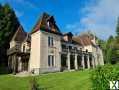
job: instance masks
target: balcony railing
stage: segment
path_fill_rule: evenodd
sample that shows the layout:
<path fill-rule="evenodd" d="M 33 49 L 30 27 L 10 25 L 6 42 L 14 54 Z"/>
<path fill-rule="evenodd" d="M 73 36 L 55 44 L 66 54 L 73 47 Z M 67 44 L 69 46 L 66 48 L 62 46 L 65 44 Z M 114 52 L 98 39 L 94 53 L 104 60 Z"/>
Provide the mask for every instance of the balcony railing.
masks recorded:
<path fill-rule="evenodd" d="M 66 52 L 67 54 L 68 50 L 67 48 L 63 48 L 62 51 L 62 52 Z"/>
<path fill-rule="evenodd" d="M 74 53 L 76 53 L 76 49 L 69 49 L 69 52 Z"/>
<path fill-rule="evenodd" d="M 17 45 L 13 47 L 8 49 L 7 51 L 7 55 L 9 55 L 15 53 L 21 52 L 21 46 L 19 45 Z"/>
<path fill-rule="evenodd" d="M 8 55 L 16 53 L 30 53 L 30 49 L 26 49 L 26 51 L 22 51 L 21 49 L 21 45 L 17 45 L 7 50 L 7 55 Z"/>
<path fill-rule="evenodd" d="M 30 49 L 26 49 L 26 53 L 30 53 Z"/>
<path fill-rule="evenodd" d="M 69 53 L 67 52 L 74 53 L 80 54 L 83 53 L 87 53 L 85 51 L 74 49 L 63 48 L 62 51 L 62 52 Z"/>
<path fill-rule="evenodd" d="M 76 50 L 76 53 L 81 54 L 83 52 L 80 50 Z"/>
<path fill-rule="evenodd" d="M 63 48 L 62 51 L 63 52 L 69 53 L 68 52 L 72 53 L 76 53 L 76 50 L 74 49 Z"/>

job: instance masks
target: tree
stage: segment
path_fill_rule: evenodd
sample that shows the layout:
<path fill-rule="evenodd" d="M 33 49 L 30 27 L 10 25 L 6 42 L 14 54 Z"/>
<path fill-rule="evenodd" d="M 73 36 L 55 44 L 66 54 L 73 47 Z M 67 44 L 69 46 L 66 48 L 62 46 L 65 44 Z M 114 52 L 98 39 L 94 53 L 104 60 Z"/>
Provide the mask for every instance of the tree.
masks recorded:
<path fill-rule="evenodd" d="M 115 60 L 116 56 L 115 45 L 115 38 L 112 36 L 110 36 L 106 41 L 98 39 L 98 43 L 100 46 L 103 52 L 104 59 L 104 63 L 107 63 L 105 64 L 110 63 L 111 63 Z"/>
<path fill-rule="evenodd" d="M 0 65 L 2 63 L 3 65 L 3 63 L 7 65 L 7 50 L 9 47 L 9 43 L 13 35 L 17 29 L 19 25 L 19 22 L 15 14 L 15 13 L 11 7 L 7 4 L 6 4 L 3 6 L 0 5 L 0 63 L 1 61 Z"/>
<path fill-rule="evenodd" d="M 112 63 L 113 59 L 115 56 L 116 52 L 114 51 L 115 45 L 114 46 L 115 40 L 116 39 L 112 36 L 111 35 L 107 41 L 106 46 L 106 57 L 107 63 Z"/>
<path fill-rule="evenodd" d="M 118 35 L 115 35 L 119 37 L 119 16 L 117 22 L 116 33 Z"/>

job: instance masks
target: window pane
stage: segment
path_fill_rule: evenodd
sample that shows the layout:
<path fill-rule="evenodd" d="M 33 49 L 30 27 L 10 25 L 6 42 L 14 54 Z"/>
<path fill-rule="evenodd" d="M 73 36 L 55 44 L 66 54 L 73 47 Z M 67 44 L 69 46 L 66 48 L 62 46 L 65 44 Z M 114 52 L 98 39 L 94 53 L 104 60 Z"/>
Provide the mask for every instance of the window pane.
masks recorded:
<path fill-rule="evenodd" d="M 53 38 L 52 36 L 51 43 L 52 41 L 52 47 L 53 45 Z"/>
<path fill-rule="evenodd" d="M 23 52 L 25 52 L 25 44 L 23 47 Z"/>
<path fill-rule="evenodd" d="M 54 56 L 52 56 L 52 66 L 54 66 Z"/>
<path fill-rule="evenodd" d="M 50 46 L 50 37 L 48 37 L 48 46 Z"/>
<path fill-rule="evenodd" d="M 48 55 L 48 66 L 50 66 L 50 55 Z"/>

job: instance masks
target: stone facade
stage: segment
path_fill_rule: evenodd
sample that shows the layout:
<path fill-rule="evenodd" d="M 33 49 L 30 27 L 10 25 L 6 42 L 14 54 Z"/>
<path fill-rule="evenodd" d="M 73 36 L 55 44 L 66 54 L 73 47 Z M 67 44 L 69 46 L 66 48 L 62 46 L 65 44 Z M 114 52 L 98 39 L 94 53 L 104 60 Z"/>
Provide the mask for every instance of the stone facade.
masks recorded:
<path fill-rule="evenodd" d="M 17 71 L 21 71 L 25 70 L 29 72 L 30 73 L 38 74 L 42 73 L 53 72 L 69 70 L 75 70 L 95 68 L 98 65 L 104 65 L 103 56 L 101 48 L 96 44 L 95 40 L 95 36 L 90 34 L 86 34 L 78 36 L 73 36 L 73 34 L 71 32 L 67 33 L 61 33 L 58 27 L 55 22 L 54 17 L 47 14 L 48 13 L 43 13 L 43 14 L 39 20 L 34 27 L 30 37 L 27 37 L 29 36 L 25 34 L 25 38 L 23 33 L 22 35 L 24 38 L 20 43 L 20 52 L 17 52 L 16 56 L 15 56 L 13 56 L 13 53 L 10 53 L 10 49 L 12 49 L 15 45 L 16 47 L 16 42 L 18 42 L 18 39 L 17 41 L 13 40 L 11 40 L 10 44 L 10 48 L 8 51 L 8 56 L 10 57 L 14 57 L 11 60 L 10 58 L 8 63 L 10 67 L 14 67 L 15 66 L 11 63 L 16 63 L 17 61 Z M 26 57 L 27 59 L 26 61 L 23 57 Z M 31 38 L 31 39 L 28 38 L 32 37 Z M 18 58 L 16 59 L 15 57 L 16 57 Z M 23 62 L 24 60 L 25 64 Z M 29 50 L 29 54 L 28 52 Z"/>
<path fill-rule="evenodd" d="M 24 31 L 22 27 L 23 26 L 19 26 L 17 31 L 15 33 L 13 37 L 10 42 L 10 47 L 7 52 L 8 58 L 8 67 L 11 72 L 17 73 L 23 71 L 28 71 L 28 65 L 30 53 L 30 43 L 31 45 L 30 40 L 30 35 L 25 32 Z"/>

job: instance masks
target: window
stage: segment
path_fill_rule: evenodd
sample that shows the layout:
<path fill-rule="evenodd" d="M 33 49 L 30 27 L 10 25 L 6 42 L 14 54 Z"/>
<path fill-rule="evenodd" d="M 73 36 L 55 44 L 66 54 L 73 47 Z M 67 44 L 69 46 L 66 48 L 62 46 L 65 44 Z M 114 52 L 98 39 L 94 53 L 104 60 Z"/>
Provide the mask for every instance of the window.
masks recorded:
<path fill-rule="evenodd" d="M 50 21 L 47 22 L 48 28 L 50 27 L 49 22 Z"/>
<path fill-rule="evenodd" d="M 51 61 L 52 59 L 52 66 L 54 66 L 54 57 L 53 55 Z"/>
<path fill-rule="evenodd" d="M 48 66 L 50 66 L 50 55 L 48 55 Z"/>
<path fill-rule="evenodd" d="M 48 37 L 48 46 L 53 46 L 54 41 L 53 43 L 53 37 Z"/>
<path fill-rule="evenodd" d="M 48 37 L 48 46 L 50 46 L 50 37 Z"/>
<path fill-rule="evenodd" d="M 25 52 L 25 45 L 23 45 L 23 52 Z"/>
<path fill-rule="evenodd" d="M 48 55 L 48 66 L 54 66 L 54 55 Z"/>
<path fill-rule="evenodd" d="M 50 26 L 50 22 L 48 20 L 47 24 L 49 31 L 51 29 Z"/>
<path fill-rule="evenodd" d="M 53 37 L 51 37 L 51 44 L 53 47 Z"/>

